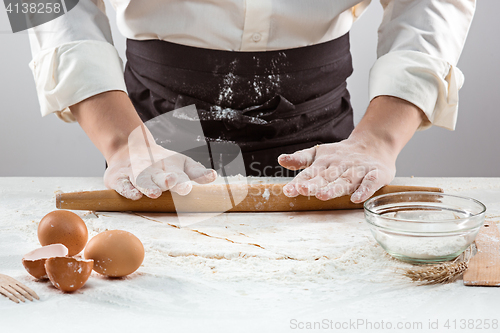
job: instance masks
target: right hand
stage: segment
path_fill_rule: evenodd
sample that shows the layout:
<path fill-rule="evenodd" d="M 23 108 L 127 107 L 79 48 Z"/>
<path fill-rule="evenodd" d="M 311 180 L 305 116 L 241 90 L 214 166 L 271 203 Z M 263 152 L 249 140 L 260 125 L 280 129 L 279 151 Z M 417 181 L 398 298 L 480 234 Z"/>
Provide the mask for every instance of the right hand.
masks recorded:
<path fill-rule="evenodd" d="M 150 146 L 150 149 L 132 149 L 127 145 L 115 152 L 108 160 L 108 167 L 104 175 L 104 183 L 108 188 L 116 190 L 120 194 L 125 197 L 134 200 L 141 198 L 143 194 L 150 198 L 158 198 L 165 191 L 169 190 L 180 195 L 186 195 L 192 190 L 191 180 L 201 184 L 209 183 L 215 180 L 217 176 L 215 170 L 207 169 L 201 164 L 186 156 L 166 149 L 155 144 Z M 151 156 L 156 163 L 151 164 Z M 138 173 L 137 170 L 143 170 Z"/>
<path fill-rule="evenodd" d="M 181 195 L 187 195 L 192 189 L 191 180 L 201 184 L 214 181 L 218 175 L 214 170 L 208 169 L 188 157 L 166 149 L 156 144 L 154 139 L 139 117 L 126 93 L 121 91 L 108 91 L 91 97 L 70 107 L 72 113 L 92 141 L 101 152 L 108 163 L 108 167 L 104 175 L 104 182 L 107 187 L 115 190 L 124 197 L 134 200 L 141 198 L 143 194 L 151 198 L 157 198 L 165 191 L 170 190 Z"/>

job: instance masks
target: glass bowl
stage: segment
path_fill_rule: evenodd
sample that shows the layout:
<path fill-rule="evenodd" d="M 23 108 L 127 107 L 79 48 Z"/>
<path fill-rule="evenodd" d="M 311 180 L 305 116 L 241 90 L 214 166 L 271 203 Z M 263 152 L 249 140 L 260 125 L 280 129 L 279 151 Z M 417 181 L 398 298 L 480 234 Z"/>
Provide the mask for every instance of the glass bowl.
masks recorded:
<path fill-rule="evenodd" d="M 475 199 L 434 192 L 397 192 L 378 196 L 367 200 L 364 204 L 365 218 L 376 241 L 394 258 L 413 263 L 433 263 L 451 260 L 461 254 L 474 240 L 480 228 L 484 224 L 486 206 Z"/>

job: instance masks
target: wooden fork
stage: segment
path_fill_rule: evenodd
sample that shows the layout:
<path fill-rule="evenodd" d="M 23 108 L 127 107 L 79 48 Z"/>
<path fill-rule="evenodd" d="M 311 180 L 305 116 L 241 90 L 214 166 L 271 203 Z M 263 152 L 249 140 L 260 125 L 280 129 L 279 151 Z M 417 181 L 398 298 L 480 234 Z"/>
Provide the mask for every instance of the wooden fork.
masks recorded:
<path fill-rule="evenodd" d="M 25 298 L 33 302 L 33 298 L 39 299 L 38 295 L 32 290 L 26 286 L 15 279 L 6 275 L 0 274 L 0 294 L 7 297 L 16 303 L 19 303 L 19 301 L 25 302 Z"/>

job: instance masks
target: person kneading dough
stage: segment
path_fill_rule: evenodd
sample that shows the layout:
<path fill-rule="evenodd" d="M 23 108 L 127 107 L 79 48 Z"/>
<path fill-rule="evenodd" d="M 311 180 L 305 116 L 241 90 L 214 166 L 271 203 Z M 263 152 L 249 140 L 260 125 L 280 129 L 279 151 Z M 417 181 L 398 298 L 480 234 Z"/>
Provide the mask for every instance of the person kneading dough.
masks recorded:
<path fill-rule="evenodd" d="M 475 10 L 475 0 L 381 0 L 384 12 L 379 30 L 378 57 L 370 72 L 369 85 L 370 103 L 363 118 L 355 128 L 346 80 L 353 72 L 348 32 L 371 1 L 353 0 L 344 1 L 236 0 L 207 1 L 177 0 L 110 0 L 116 12 L 118 28 L 127 39 L 127 62 L 123 73 L 122 61 L 113 45 L 109 23 L 102 0 L 80 0 L 75 8 L 57 19 L 31 29 L 30 38 L 34 60 L 30 64 L 34 74 L 42 115 L 55 114 L 66 122 L 77 121 L 106 159 L 108 167 L 104 174 L 104 185 L 133 200 L 145 195 L 155 199 L 168 189 L 183 195 L 191 192 L 191 180 L 204 184 L 213 181 L 217 176 L 210 163 L 193 155 L 176 153 L 175 142 L 195 143 L 201 139 L 184 131 L 185 126 L 193 119 L 184 107 L 195 104 L 197 112 L 196 119 L 201 125 L 207 143 L 236 145 L 242 152 L 246 176 L 295 176 L 284 188 L 286 196 L 306 195 L 325 200 L 350 193 L 352 202 L 360 203 L 394 178 L 396 157 L 417 130 L 435 125 L 454 130 L 457 114 L 458 92 L 463 82 L 463 75 L 456 66 Z M 151 146 L 144 156 L 129 153 L 129 135 L 146 122 L 167 113 L 171 115 L 159 141 Z M 131 165 L 148 158 L 158 162 L 135 178 Z"/>

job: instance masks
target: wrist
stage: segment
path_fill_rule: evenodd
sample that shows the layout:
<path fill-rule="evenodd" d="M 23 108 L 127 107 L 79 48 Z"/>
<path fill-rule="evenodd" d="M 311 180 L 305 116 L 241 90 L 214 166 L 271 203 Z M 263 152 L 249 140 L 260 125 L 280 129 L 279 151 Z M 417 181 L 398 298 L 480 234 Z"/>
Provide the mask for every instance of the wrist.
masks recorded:
<path fill-rule="evenodd" d="M 102 153 L 108 165 L 114 165 L 114 164 L 124 160 L 129 159 L 129 148 L 126 142 L 119 144 L 118 143 L 110 144 L 107 151 L 106 150 L 106 154 Z"/>
<path fill-rule="evenodd" d="M 385 160 L 389 160 L 395 162 L 398 155 L 400 151 L 392 138 L 388 135 L 384 135 L 379 132 L 361 131 L 354 131 L 345 142 L 352 145 L 352 150 L 367 153 L 371 155 L 377 155 Z"/>
<path fill-rule="evenodd" d="M 356 142 L 361 145 L 378 150 L 387 155 L 395 160 L 397 156 L 415 132 L 425 117 L 424 113 L 417 107 L 413 104 L 405 100 L 396 97 L 388 96 L 378 96 L 371 101 L 363 118 L 350 135 L 349 140 Z"/>
<path fill-rule="evenodd" d="M 108 162 L 109 163 L 112 157 L 118 153 L 128 148 L 128 139 L 130 134 L 134 129 L 143 124 L 126 93 L 119 91 L 109 91 L 91 97 L 70 107 L 71 111 L 83 129 Z"/>

